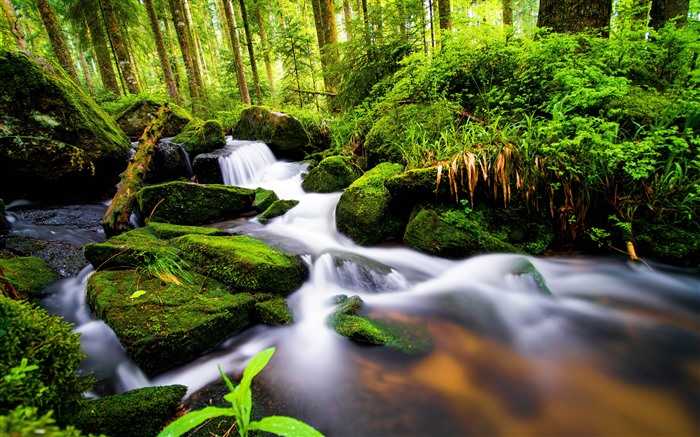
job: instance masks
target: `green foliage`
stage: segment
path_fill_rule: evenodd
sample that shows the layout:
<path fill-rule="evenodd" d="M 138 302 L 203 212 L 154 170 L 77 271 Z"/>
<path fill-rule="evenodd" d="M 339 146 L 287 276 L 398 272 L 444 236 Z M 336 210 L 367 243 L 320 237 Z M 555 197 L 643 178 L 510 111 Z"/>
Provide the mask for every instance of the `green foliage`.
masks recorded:
<path fill-rule="evenodd" d="M 39 415 L 37 408 L 27 407 L 19 407 L 4 415 L 0 415 L 0 435 L 3 436 L 19 437 L 39 435 L 49 437 L 80 437 L 84 435 L 72 426 L 69 426 L 64 429 L 58 426 L 52 416 L 52 411 L 42 415 Z"/>
<path fill-rule="evenodd" d="M 48 314 L 44 310 L 27 303 L 0 297 L 0 380 L 0 414 L 6 414 L 19 406 L 36 407 L 41 415 L 53 410 L 58 421 L 63 423 L 83 405 L 83 392 L 92 387 L 92 378 L 77 375 L 80 362 L 85 356 L 80 350 L 79 334 L 72 333 L 69 324 L 62 322 L 60 318 Z"/>
<path fill-rule="evenodd" d="M 252 392 L 250 387 L 253 378 L 263 370 L 275 352 L 275 348 L 269 348 L 262 351 L 253 357 L 244 371 L 242 379 L 236 387 L 219 367 L 219 371 L 231 392 L 223 397 L 232 405 L 228 408 L 212 407 L 206 407 L 200 410 L 190 412 L 173 422 L 159 433 L 157 437 L 178 437 L 208 420 L 220 416 L 231 416 L 235 418 L 240 437 L 247 437 L 250 431 L 259 431 L 268 432 L 283 436 L 303 436 L 307 437 L 322 436 L 316 429 L 305 423 L 293 418 L 284 416 L 270 416 L 251 422 L 250 417 L 252 406 Z"/>

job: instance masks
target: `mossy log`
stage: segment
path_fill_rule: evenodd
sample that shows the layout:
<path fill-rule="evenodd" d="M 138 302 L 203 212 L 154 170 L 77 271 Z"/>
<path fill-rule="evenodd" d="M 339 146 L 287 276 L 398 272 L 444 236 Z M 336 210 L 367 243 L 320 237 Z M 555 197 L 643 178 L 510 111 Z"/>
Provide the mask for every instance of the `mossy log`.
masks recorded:
<path fill-rule="evenodd" d="M 145 129 L 138 143 L 136 152 L 126 169 L 121 175 L 121 179 L 117 187 L 117 191 L 103 219 L 102 225 L 107 236 L 113 236 L 130 230 L 129 219 L 135 203 L 134 195 L 141 189 L 142 182 L 145 177 L 153 155 L 155 147 L 171 114 L 170 107 L 166 104 L 159 108 L 150 124 Z"/>

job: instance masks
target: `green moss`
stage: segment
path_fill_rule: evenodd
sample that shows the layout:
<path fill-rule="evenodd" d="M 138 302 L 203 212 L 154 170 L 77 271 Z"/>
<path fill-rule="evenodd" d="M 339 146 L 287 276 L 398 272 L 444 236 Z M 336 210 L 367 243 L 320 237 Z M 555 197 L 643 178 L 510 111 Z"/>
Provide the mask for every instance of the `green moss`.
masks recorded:
<path fill-rule="evenodd" d="M 169 247 L 167 243 L 158 239 L 149 228 L 138 228 L 111 238 L 106 243 L 90 243 L 84 246 L 85 258 L 98 270 L 112 268 L 129 268 L 142 266 L 149 260 L 157 257 L 172 256 L 173 249 Z"/>
<path fill-rule="evenodd" d="M 255 309 L 259 319 L 266 324 L 276 326 L 293 324 L 293 315 L 284 298 L 269 294 L 263 295 L 256 295 L 256 300 Z"/>
<path fill-rule="evenodd" d="M 258 140 L 267 143 L 277 158 L 281 158 L 297 160 L 303 159 L 306 154 L 314 151 L 311 137 L 306 131 L 299 120 L 285 113 L 275 112 L 259 106 L 255 106 L 244 110 L 233 132 L 234 138 L 245 140 Z"/>
<path fill-rule="evenodd" d="M 67 437 L 80 437 L 84 435 L 72 426 L 61 428 L 56 424 L 51 412 L 41 415 L 38 414 L 35 408 L 18 407 L 6 415 L 0 415 L 0 436 L 21 437 L 28 436 Z"/>
<path fill-rule="evenodd" d="M 172 385 L 170 386 L 149 387 L 132 390 L 121 394 L 107 396 L 89 401 L 76 422 L 75 425 L 85 433 L 96 434 L 104 434 L 108 436 L 133 437 L 153 437 L 161 430 L 169 419 L 175 416 L 176 411 L 187 391 L 187 387 L 180 385 Z"/>
<path fill-rule="evenodd" d="M 690 231 L 677 226 L 669 225 L 657 225 L 644 223 L 640 223 L 635 224 L 636 231 L 635 235 L 637 244 L 637 251 L 639 256 L 643 257 L 648 257 L 662 262 L 689 267 L 696 267 L 700 266 L 700 234 L 696 232 Z"/>
<path fill-rule="evenodd" d="M 158 222 L 170 223 L 187 225 L 206 224 L 233 218 L 253 210 L 254 191 L 250 189 L 216 184 L 204 185 L 186 182 L 168 182 L 161 184 L 151 185 L 140 190 L 136 195 L 137 204 L 142 216 Z"/>
<path fill-rule="evenodd" d="M 441 202 L 450 201 L 452 197 L 450 193 L 446 175 L 442 175 L 441 185 L 437 186 L 438 175 L 438 171 L 437 167 L 412 169 L 388 178 L 385 183 L 386 188 L 390 192 L 392 199 L 392 203 L 400 203 L 406 205 L 413 205 L 420 202 Z"/>
<path fill-rule="evenodd" d="M 319 164 L 313 167 L 306 176 L 302 183 L 302 188 L 307 192 L 313 192 L 326 193 L 340 191 L 346 188 L 350 185 L 362 175 L 362 170 L 355 166 L 351 157 L 332 156 L 322 160 Z"/>
<path fill-rule="evenodd" d="M 90 277 L 87 287 L 88 301 L 98 318 L 103 319 L 114 331 L 135 362 L 149 375 L 155 375 L 171 367 L 195 358 L 214 346 L 231 334 L 241 330 L 250 324 L 254 298 L 245 292 L 233 295 L 218 282 L 192 272 L 192 284 L 178 284 L 143 275 L 136 270 L 98 271 Z M 133 298 L 129 297 L 139 290 L 146 291 L 143 295 Z"/>
<path fill-rule="evenodd" d="M 40 296 L 44 288 L 51 282 L 60 278 L 60 275 L 53 271 L 44 260 L 34 257 L 16 257 L 12 258 L 0 258 L 0 287 L 7 281 L 20 295 L 27 299 L 36 298 Z"/>
<path fill-rule="evenodd" d="M 283 215 L 297 205 L 298 205 L 299 201 L 297 200 L 278 200 L 273 203 L 258 217 L 258 222 L 262 224 L 266 224 L 270 219 Z"/>
<path fill-rule="evenodd" d="M 227 235 L 227 233 L 216 228 L 196 226 L 177 225 L 150 221 L 147 226 L 153 235 L 161 239 L 169 239 L 189 234 L 208 235 Z"/>
<path fill-rule="evenodd" d="M 246 236 L 214 237 L 195 235 L 187 235 L 172 240 L 173 245 L 179 249 L 185 256 L 205 269 L 210 276 L 231 286 L 237 291 L 256 293 L 263 293 L 288 294 L 300 287 L 308 272 L 306 267 L 299 256 L 286 253 L 270 246 L 259 240 Z"/>
<path fill-rule="evenodd" d="M 112 113 L 113 118 L 122 130 L 129 136 L 133 138 L 141 137 L 145 129 L 152 119 L 152 115 L 165 103 L 146 97 L 138 96 L 127 96 L 120 101 L 121 105 Z M 163 136 L 168 137 L 173 137 L 180 133 L 185 126 L 189 123 L 192 117 L 187 110 L 173 103 L 167 103 L 171 110 L 171 114 L 163 129 Z"/>
<path fill-rule="evenodd" d="M 421 354 L 426 353 L 432 348 L 432 341 L 428 332 L 424 328 L 395 321 L 369 318 L 359 315 L 365 303 L 357 296 L 348 297 L 344 294 L 335 298 L 338 305 L 337 309 L 330 315 L 328 321 L 331 327 L 339 334 L 361 343 L 387 346 L 411 354 Z"/>
<path fill-rule="evenodd" d="M 193 157 L 202 153 L 208 153 L 226 146 L 226 141 L 224 131 L 220 122 L 216 120 L 209 120 L 205 121 L 198 118 L 193 118 L 173 140 L 176 143 L 182 144 L 186 151 Z"/>
<path fill-rule="evenodd" d="M 277 195 L 274 191 L 262 188 L 255 188 L 255 199 L 253 203 L 253 207 L 257 212 L 262 212 L 266 210 L 280 198 Z"/>
<path fill-rule="evenodd" d="M 383 163 L 367 172 L 343 192 L 336 207 L 336 223 L 339 231 L 351 238 L 360 245 L 367 245 L 374 244 L 387 239 L 399 239 L 404 224 L 401 218 L 392 213 L 390 206 L 391 197 L 389 191 L 385 188 L 384 183 L 388 178 L 401 172 L 403 167 L 397 164 Z"/>
<path fill-rule="evenodd" d="M 44 310 L 28 303 L 0 296 L 0 376 L 0 394 L 0 415 L 4 415 L 19 406 L 37 407 L 41 415 L 53 410 L 57 422 L 63 423 L 83 405 L 83 392 L 92 387 L 92 379 L 78 376 L 79 363 L 86 357 L 81 351 L 80 335 L 72 332 L 70 324 L 65 323 L 58 317 L 50 315 Z M 35 369 L 17 373 L 13 369 L 36 365 Z"/>

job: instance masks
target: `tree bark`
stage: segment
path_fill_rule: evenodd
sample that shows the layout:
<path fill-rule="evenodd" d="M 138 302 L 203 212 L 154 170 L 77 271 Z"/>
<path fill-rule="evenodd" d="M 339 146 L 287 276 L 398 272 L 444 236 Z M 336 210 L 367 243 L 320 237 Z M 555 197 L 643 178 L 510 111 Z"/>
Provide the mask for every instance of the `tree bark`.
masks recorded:
<path fill-rule="evenodd" d="M 663 27 L 669 21 L 674 18 L 678 17 L 677 26 L 682 26 L 686 24 L 689 10 L 689 0 L 652 0 L 650 15 L 650 26 L 657 30 Z"/>
<path fill-rule="evenodd" d="M 80 84 L 73 62 L 72 58 L 63 35 L 54 10 L 48 0 L 37 0 L 36 5 L 47 32 L 55 55 L 62 68 L 72 77 L 76 84 Z"/>
<path fill-rule="evenodd" d="M 612 11 L 612 0 L 540 0 L 540 5 L 537 26 L 549 28 L 558 33 L 574 33 L 584 31 L 588 29 L 599 29 L 602 35 L 607 37 L 609 33 L 610 18 Z"/>
<path fill-rule="evenodd" d="M 260 5 L 256 5 L 256 18 L 263 51 L 263 58 L 265 66 L 268 83 L 272 100 L 275 101 L 275 93 L 274 78 L 270 53 L 270 47 L 265 26 L 267 25 L 266 20 L 264 20 Z"/>
<path fill-rule="evenodd" d="M 188 83 L 192 106 L 196 109 L 201 103 L 201 92 L 200 85 L 201 79 L 198 80 L 197 68 L 194 62 L 191 44 L 191 40 L 188 33 L 188 27 L 181 2 L 178 0 L 169 0 L 173 22 L 175 28 L 178 41 L 181 51 Z"/>
<path fill-rule="evenodd" d="M 335 83 L 326 72 L 328 65 L 338 62 L 339 56 L 337 48 L 328 46 L 337 44 L 337 29 L 335 19 L 333 0 L 312 0 L 313 11 L 321 60 L 321 64 L 324 71 L 324 84 L 327 92 L 331 93 L 335 91 Z"/>
<path fill-rule="evenodd" d="M 451 29 L 451 9 L 450 0 L 438 0 L 438 4 L 439 26 L 441 31 L 447 30 Z"/>
<path fill-rule="evenodd" d="M 234 54 L 234 59 L 240 95 L 243 103 L 247 104 L 251 104 L 250 97 L 246 81 L 243 63 L 241 55 L 240 44 L 237 33 L 234 13 L 233 13 L 231 0 L 224 0 L 224 11 L 231 41 L 232 50 Z"/>
<path fill-rule="evenodd" d="M 28 48 L 25 32 L 19 24 L 19 20 L 15 13 L 15 9 L 11 1 L 12 0 L 1 0 L 2 6 L 9 25 L 9 29 L 15 40 L 18 50 L 27 50 Z"/>
<path fill-rule="evenodd" d="M 343 25 L 346 37 L 346 41 L 352 39 L 352 31 L 351 27 L 352 21 L 352 10 L 351 5 L 349 0 L 342 0 L 343 20 Z"/>
<path fill-rule="evenodd" d="M 86 23 L 90 33 L 90 37 L 97 61 L 99 73 L 104 87 L 107 91 L 112 91 L 116 97 L 120 97 L 121 93 L 110 55 L 109 50 L 103 29 L 98 15 L 98 11 L 93 11 L 96 13 L 85 17 Z"/>
<path fill-rule="evenodd" d="M 136 152 L 126 169 L 121 175 L 121 179 L 117 187 L 117 191 L 103 218 L 102 225 L 106 235 L 110 237 L 130 230 L 129 221 L 134 205 L 135 200 L 134 196 L 141 188 L 152 158 L 155 146 L 160 138 L 165 125 L 171 114 L 170 108 L 165 104 L 159 108 L 154 117 L 144 131 L 138 143 Z"/>
<path fill-rule="evenodd" d="M 137 79 L 133 69 L 130 57 L 127 48 L 125 39 L 116 17 L 114 10 L 113 0 L 99 0 L 101 6 L 103 19 L 111 42 L 118 65 L 118 67 L 121 72 L 127 88 L 130 94 L 138 94 L 140 91 Z"/>
<path fill-rule="evenodd" d="M 151 29 L 154 39 L 159 60 L 163 74 L 165 84 L 168 95 L 174 102 L 179 103 L 180 99 L 175 80 L 171 67 L 165 44 L 160 28 L 155 9 L 153 4 L 153 0 L 144 0 L 144 4 L 146 8 L 147 13 Z"/>
<path fill-rule="evenodd" d="M 260 82 L 258 74 L 253 45 L 252 36 L 249 25 L 247 12 L 245 4 L 245 0 L 239 0 L 239 4 L 241 9 L 241 16 L 243 23 L 247 46 L 251 67 L 255 89 L 257 104 L 261 105 L 263 103 L 262 96 L 262 92 L 260 86 Z"/>
<path fill-rule="evenodd" d="M 91 96 L 94 96 L 94 89 L 92 77 L 85 55 L 83 51 L 81 51 L 79 56 L 80 64 L 84 74 L 87 88 Z"/>
<path fill-rule="evenodd" d="M 513 8 L 512 1 L 514 0 L 502 0 L 503 22 L 503 26 L 513 26 L 514 20 Z"/>

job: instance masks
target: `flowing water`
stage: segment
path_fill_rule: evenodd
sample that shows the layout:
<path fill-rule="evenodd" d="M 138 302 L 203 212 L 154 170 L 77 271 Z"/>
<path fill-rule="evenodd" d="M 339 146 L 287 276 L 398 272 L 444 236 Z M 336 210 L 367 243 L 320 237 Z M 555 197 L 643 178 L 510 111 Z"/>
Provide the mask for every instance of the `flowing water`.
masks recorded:
<path fill-rule="evenodd" d="M 263 227 L 253 219 L 219 224 L 223 228 L 272 241 L 302 254 L 310 269 L 309 280 L 287 299 L 296 316 L 294 325 L 286 327 L 257 326 L 235 334 L 205 356 L 149 380 L 132 363 L 107 325 L 93 319 L 85 305 L 85 284 L 91 268 L 52 286 L 48 307 L 75 323 L 90 356 L 85 364 L 117 392 L 148 385 L 187 384 L 190 396 L 219 379 L 217 364 L 230 375 L 241 372 L 249 358 L 267 346 L 276 346 L 277 353 L 255 382 L 275 413 L 296 416 L 332 436 L 607 435 L 700 435 L 700 278 L 697 270 L 682 270 L 660 265 L 644 266 L 616 258 L 538 258 L 508 254 L 485 255 L 458 261 L 440 259 L 398 246 L 362 248 L 335 231 L 334 208 L 341 194 L 306 194 L 299 188 L 305 164 L 272 161 L 260 143 L 240 144 L 220 163 L 226 182 L 275 190 L 282 199 L 299 199 L 299 205 Z M 369 316 L 423 325 L 429 331 L 433 346 L 425 355 L 409 355 L 389 348 L 356 344 L 328 329 L 326 319 L 333 309 L 332 297 L 341 294 L 362 296 Z M 256 159 L 253 166 L 237 160 Z"/>

